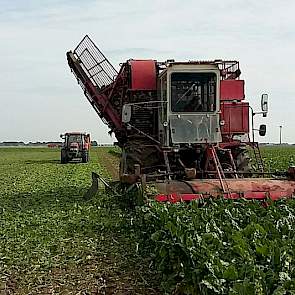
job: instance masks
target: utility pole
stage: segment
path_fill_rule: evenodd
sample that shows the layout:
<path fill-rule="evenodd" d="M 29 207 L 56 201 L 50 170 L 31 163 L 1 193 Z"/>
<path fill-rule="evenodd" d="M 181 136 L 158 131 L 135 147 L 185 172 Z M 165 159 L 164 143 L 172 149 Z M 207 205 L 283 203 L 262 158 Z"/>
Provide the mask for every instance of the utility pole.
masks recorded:
<path fill-rule="evenodd" d="M 282 142 L 282 125 L 279 126 L 280 130 L 280 136 L 279 143 L 281 146 Z"/>

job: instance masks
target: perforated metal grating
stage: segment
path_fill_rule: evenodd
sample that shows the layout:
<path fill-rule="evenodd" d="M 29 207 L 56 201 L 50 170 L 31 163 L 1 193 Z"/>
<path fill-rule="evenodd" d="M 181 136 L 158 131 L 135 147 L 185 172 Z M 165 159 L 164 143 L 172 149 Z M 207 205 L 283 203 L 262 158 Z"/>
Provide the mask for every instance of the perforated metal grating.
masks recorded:
<path fill-rule="evenodd" d="M 112 65 L 98 48 L 89 37 L 87 34 L 78 45 L 74 51 L 74 55 L 79 61 L 84 71 L 94 84 L 100 88 L 107 85 L 111 84 L 114 80 L 118 73 Z"/>

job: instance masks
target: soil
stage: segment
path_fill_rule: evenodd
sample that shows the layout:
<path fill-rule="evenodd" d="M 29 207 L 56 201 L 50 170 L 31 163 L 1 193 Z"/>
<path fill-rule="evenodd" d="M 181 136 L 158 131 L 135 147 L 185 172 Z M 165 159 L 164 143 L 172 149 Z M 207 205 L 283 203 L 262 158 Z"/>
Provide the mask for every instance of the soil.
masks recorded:
<path fill-rule="evenodd" d="M 94 149 L 91 152 L 92 158 L 97 158 L 98 161 L 105 169 L 110 175 L 113 180 L 118 180 L 119 178 L 119 158 L 113 154 L 109 153 L 110 148 L 107 148 L 102 147 Z"/>

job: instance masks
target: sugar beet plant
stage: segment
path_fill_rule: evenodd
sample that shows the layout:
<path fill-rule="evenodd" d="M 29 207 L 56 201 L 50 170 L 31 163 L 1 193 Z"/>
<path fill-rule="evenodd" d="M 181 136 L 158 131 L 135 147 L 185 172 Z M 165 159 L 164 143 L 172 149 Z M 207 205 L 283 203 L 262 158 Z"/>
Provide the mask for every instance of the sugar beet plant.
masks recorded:
<path fill-rule="evenodd" d="M 192 202 L 188 204 L 167 204 L 152 202 L 138 208 L 138 218 L 137 223 L 142 240 L 141 247 L 144 253 L 153 258 L 154 264 L 161 277 L 161 287 L 169 294 L 295 294 L 295 245 L 295 200 L 283 200 L 270 204 L 265 208 L 258 201 L 213 199 L 205 202 Z M 280 159 L 273 156 L 279 151 L 266 148 L 261 151 L 265 162 L 272 170 L 286 170 L 293 160 L 292 156 L 294 149 L 283 150 L 284 158 Z"/>
<path fill-rule="evenodd" d="M 295 151 L 294 146 L 278 146 L 274 147 L 265 147 L 261 148 L 261 152 L 265 167 L 266 171 L 287 171 L 288 167 L 293 166 L 295 165 Z"/>
<path fill-rule="evenodd" d="M 144 217 L 142 224 L 143 230 L 150 243 L 149 250 L 154 257 L 155 264 L 162 276 L 162 288 L 170 293 L 172 291 L 182 294 L 295 294 L 295 243 L 295 200 L 280 201 L 264 208 L 258 202 L 242 200 L 236 201 L 220 200 L 210 200 L 203 204 L 195 202 L 188 204 L 160 204 L 153 202 L 140 209 Z"/>

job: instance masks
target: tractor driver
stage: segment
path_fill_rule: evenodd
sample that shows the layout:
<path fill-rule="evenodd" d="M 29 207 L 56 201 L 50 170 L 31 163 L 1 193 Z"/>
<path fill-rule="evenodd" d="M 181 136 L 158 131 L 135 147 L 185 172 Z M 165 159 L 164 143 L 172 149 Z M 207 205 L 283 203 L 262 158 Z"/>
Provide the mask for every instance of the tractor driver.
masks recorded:
<path fill-rule="evenodd" d="M 191 99 L 188 99 L 188 101 L 184 109 L 185 112 L 199 112 L 203 111 L 203 107 L 202 102 L 200 95 L 196 94 L 195 96 L 194 92 L 191 96 Z"/>
<path fill-rule="evenodd" d="M 200 94 L 199 92 L 198 94 L 198 87 L 195 83 L 191 85 L 189 89 L 176 100 L 174 106 L 174 111 L 183 112 L 199 112 L 203 111 L 203 107 L 202 100 Z"/>

